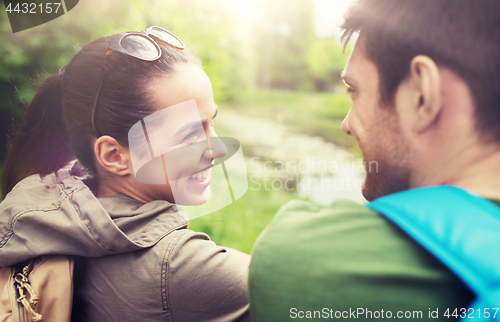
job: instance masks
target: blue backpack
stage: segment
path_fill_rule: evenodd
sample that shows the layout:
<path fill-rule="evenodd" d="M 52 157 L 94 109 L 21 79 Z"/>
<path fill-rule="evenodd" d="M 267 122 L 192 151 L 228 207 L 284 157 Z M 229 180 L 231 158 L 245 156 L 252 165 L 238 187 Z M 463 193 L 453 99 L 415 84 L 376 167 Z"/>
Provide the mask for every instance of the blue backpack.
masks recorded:
<path fill-rule="evenodd" d="M 386 217 L 437 258 L 463 281 L 475 295 L 475 299 L 466 312 L 465 316 L 476 319 L 500 321 L 500 264 L 500 207 L 485 199 L 471 194 L 463 189 L 452 186 L 440 186 L 413 189 L 378 198 L 366 206 Z M 464 318 L 463 310 L 454 313 Z M 453 312 L 448 312 L 449 318 Z"/>

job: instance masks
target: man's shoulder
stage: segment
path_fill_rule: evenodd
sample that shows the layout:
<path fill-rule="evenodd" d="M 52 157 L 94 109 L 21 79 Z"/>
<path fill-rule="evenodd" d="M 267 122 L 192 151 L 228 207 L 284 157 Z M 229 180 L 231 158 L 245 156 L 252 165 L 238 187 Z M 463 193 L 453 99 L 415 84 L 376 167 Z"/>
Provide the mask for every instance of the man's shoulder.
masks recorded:
<path fill-rule="evenodd" d="M 271 314 L 275 320 L 289 315 L 290 308 L 306 310 L 319 310 L 326 308 L 345 310 L 357 306 L 373 309 L 389 309 L 410 310 L 461 304 L 466 305 L 469 298 L 460 282 L 429 253 L 383 216 L 361 204 L 342 199 L 327 206 L 301 201 L 294 201 L 283 206 L 257 241 L 252 254 L 249 276 L 249 293 L 252 315 L 260 317 Z"/>
<path fill-rule="evenodd" d="M 288 214 L 292 213 L 303 212 L 316 213 L 320 215 L 340 215 L 350 212 L 357 213 L 372 214 L 376 213 L 369 209 L 364 205 L 350 200 L 342 199 L 334 202 L 329 205 L 325 205 L 313 202 L 302 200 L 294 200 L 290 201 L 284 205 L 280 208 L 276 215 L 277 217 Z"/>
<path fill-rule="evenodd" d="M 324 270 L 332 273 L 344 265 L 374 265 L 391 271 L 390 265 L 398 266 L 402 262 L 404 266 L 415 267 L 435 266 L 434 259 L 417 243 L 399 228 L 382 215 L 360 203 L 348 200 L 338 200 L 329 205 L 323 205 L 307 201 L 293 200 L 283 206 L 263 232 L 254 246 L 252 262 L 257 262 L 262 258 L 271 257 L 283 257 L 283 262 L 294 260 L 299 267 L 302 260 L 305 267 L 316 261 L 323 263 L 330 262 L 333 266 L 325 265 L 330 268 Z M 380 262 L 384 258 L 389 261 Z"/>
<path fill-rule="evenodd" d="M 329 205 L 325 205 L 301 200 L 293 200 L 281 207 L 259 238 L 254 249 L 254 255 L 259 256 L 260 252 L 267 253 L 269 246 L 271 251 L 282 251 L 286 252 L 290 245 L 305 247 L 309 244 L 314 245 L 314 248 L 323 251 L 335 252 L 335 249 L 345 242 L 352 241 L 349 245 L 342 246 L 344 249 L 363 244 L 385 243 L 382 239 L 407 237 L 386 219 L 373 210 L 369 209 L 365 205 L 349 200 L 338 200 Z"/>
<path fill-rule="evenodd" d="M 262 235 L 278 233 L 282 233 L 291 237 L 290 233 L 303 235 L 316 229 L 329 230 L 331 234 L 335 231 L 355 230 L 365 226 L 373 227 L 377 223 L 387 227 L 387 220 L 374 211 L 368 208 L 364 205 L 350 200 L 338 200 L 329 205 L 325 205 L 301 200 L 293 200 L 281 207 L 272 220 Z M 322 237 L 335 238 L 335 235 L 327 234 Z M 312 233 L 317 238 L 321 237 L 316 233 Z"/>

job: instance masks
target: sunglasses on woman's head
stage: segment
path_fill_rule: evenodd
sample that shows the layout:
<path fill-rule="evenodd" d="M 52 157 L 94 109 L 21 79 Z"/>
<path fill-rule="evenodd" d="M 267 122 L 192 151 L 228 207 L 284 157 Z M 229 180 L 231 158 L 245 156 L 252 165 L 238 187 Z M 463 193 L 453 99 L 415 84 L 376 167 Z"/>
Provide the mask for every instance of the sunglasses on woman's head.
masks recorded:
<path fill-rule="evenodd" d="M 105 57 L 98 87 L 91 114 L 93 132 L 98 136 L 95 123 L 95 113 L 99 98 L 100 91 L 105 77 L 106 72 L 110 62 L 112 53 L 117 51 L 144 61 L 154 61 L 160 58 L 162 53 L 161 48 L 154 39 L 161 40 L 176 49 L 181 50 L 185 48 L 184 43 L 177 37 L 168 31 L 160 27 L 154 26 L 148 26 L 145 31 L 139 32 L 127 32 L 117 35 L 111 43 L 107 47 L 107 51 Z"/>

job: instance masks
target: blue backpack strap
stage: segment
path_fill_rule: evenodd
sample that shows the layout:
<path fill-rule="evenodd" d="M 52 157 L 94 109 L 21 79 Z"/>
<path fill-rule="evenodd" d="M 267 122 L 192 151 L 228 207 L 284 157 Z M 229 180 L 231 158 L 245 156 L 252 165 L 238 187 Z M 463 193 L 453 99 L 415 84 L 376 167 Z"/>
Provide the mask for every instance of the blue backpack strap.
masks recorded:
<path fill-rule="evenodd" d="M 484 319 L 483 308 L 500 308 L 500 207 L 485 199 L 471 194 L 460 188 L 452 186 L 440 186 L 413 189 L 378 198 L 366 206 L 385 216 L 399 227 L 437 258 L 460 278 L 476 296 L 476 300 L 469 307 L 475 309 L 473 317 L 478 318 L 477 309 L 481 309 L 479 318 Z M 500 321 L 500 311 L 493 320 Z M 490 311 L 490 317 L 492 321 L 494 310 Z"/>

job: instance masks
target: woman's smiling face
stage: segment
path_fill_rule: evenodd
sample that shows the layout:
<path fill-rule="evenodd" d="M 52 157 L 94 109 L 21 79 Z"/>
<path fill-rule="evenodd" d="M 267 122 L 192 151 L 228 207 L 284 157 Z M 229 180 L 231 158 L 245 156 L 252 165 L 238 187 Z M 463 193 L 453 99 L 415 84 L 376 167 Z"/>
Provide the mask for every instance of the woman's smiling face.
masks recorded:
<path fill-rule="evenodd" d="M 144 129 L 148 143 L 148 147 L 135 147 L 133 142 L 129 142 L 132 161 L 139 189 L 146 193 L 151 200 L 165 200 L 182 205 L 199 205 L 205 203 L 210 197 L 210 174 L 214 159 L 224 157 L 227 152 L 226 148 L 216 136 L 213 126 L 218 109 L 214 102 L 211 84 L 207 76 L 201 68 L 195 65 L 183 64 L 177 66 L 176 71 L 172 76 L 155 80 L 151 82 L 150 96 L 153 103 L 158 108 L 156 112 L 144 118 L 135 128 L 140 132 Z M 141 153 L 134 152 L 140 149 Z"/>

